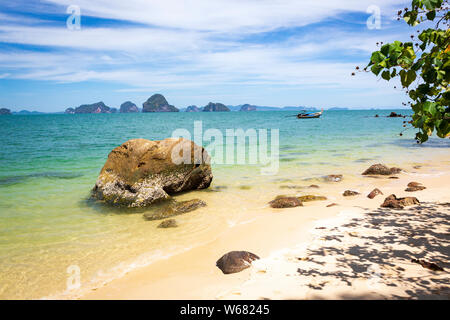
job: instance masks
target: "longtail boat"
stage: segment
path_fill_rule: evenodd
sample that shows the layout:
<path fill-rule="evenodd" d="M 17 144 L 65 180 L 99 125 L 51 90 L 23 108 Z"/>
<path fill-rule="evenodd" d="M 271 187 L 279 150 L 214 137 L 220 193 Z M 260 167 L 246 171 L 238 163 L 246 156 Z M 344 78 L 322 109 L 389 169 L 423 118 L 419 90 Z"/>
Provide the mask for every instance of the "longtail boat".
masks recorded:
<path fill-rule="evenodd" d="M 306 119 L 321 118 L 319 117 L 323 114 L 323 110 L 322 108 L 321 112 L 311 113 L 299 113 L 297 116 L 298 119 Z"/>

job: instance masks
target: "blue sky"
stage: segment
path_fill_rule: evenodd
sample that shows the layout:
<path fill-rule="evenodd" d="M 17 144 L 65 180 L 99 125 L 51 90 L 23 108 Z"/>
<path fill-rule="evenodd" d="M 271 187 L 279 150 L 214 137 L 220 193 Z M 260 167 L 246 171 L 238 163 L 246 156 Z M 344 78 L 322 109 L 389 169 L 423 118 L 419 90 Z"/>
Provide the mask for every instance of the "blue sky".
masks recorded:
<path fill-rule="evenodd" d="M 266 106 L 298 106 L 366 108 L 400 106 L 405 99 L 404 93 L 370 74 L 351 75 L 356 65 L 365 66 L 378 41 L 408 40 L 410 33 L 405 23 L 396 21 L 396 10 L 408 6 L 409 1 L 321 0 L 164 0 L 89 0 L 5 1 L 0 1 L 0 106 L 15 110 L 62 111 L 67 108 L 102 101 L 113 108 L 130 99 L 139 106 L 154 93 L 163 93 L 170 103 L 180 108 L 194 104 L 202 107 L 210 101 L 233 105 L 248 103 Z M 81 30 L 70 30 L 65 23 L 70 15 L 66 10 L 72 4 L 81 9 Z M 372 15 L 366 11 L 370 5 L 379 6 L 381 14 L 381 29 L 368 29 L 366 21 Z"/>

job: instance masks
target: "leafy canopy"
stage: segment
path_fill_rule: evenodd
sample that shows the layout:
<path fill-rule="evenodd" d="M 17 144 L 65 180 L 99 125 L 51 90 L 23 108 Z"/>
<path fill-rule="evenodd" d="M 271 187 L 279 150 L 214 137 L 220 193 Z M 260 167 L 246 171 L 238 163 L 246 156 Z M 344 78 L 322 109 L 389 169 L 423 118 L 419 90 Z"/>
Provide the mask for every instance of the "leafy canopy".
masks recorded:
<path fill-rule="evenodd" d="M 418 37 L 411 35 L 412 42 L 404 42 L 396 41 L 382 45 L 379 51 L 373 52 L 369 63 L 365 70 L 370 68 L 371 72 L 387 81 L 398 77 L 411 100 L 409 103 L 414 111 L 410 124 L 419 130 L 416 134 L 417 141 L 422 143 L 428 140 L 428 138 L 435 130 L 438 137 L 444 138 L 450 136 L 450 110 L 449 106 L 450 96 L 449 88 L 450 72 L 450 40 L 448 0 L 413 0 L 410 7 L 398 12 L 398 19 L 403 18 L 409 26 L 414 27 L 422 23 L 435 24 L 434 28 L 428 28 L 418 32 Z M 440 29 L 441 25 L 446 29 Z"/>

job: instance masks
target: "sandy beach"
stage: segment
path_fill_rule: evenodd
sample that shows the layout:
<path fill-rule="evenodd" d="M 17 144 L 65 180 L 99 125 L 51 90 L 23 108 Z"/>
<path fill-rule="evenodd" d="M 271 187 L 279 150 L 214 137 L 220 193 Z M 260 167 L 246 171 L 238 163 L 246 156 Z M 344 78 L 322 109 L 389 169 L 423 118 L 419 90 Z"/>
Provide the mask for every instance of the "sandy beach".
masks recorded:
<path fill-rule="evenodd" d="M 401 165 L 403 171 L 394 179 L 385 176 L 373 177 L 362 176 L 357 181 L 344 179 L 339 182 L 320 184 L 318 189 L 302 190 L 302 194 L 325 195 L 328 199 L 324 201 L 305 202 L 303 207 L 274 209 L 266 205 L 261 208 L 259 217 L 231 226 L 225 226 L 219 235 L 202 245 L 128 273 L 120 278 L 104 284 L 76 298 L 84 299 L 390 299 L 431 298 L 446 299 L 450 298 L 449 258 L 450 254 L 449 201 L 450 163 L 445 156 L 431 161 Z M 236 274 L 224 275 L 214 264 L 225 253 L 233 250 L 244 250 L 257 254 L 261 259 L 253 262 L 252 267 Z M 386 197 L 390 195 L 418 197 L 420 204 L 397 210 L 379 207 Z M 410 259 L 422 259 L 440 265 L 446 271 L 430 271 Z M 417 181 L 426 186 L 425 190 L 405 193 L 406 185 L 412 181 Z M 371 200 L 366 196 L 376 187 L 384 193 Z M 357 190 L 359 195 L 347 197 L 342 196 L 344 190 Z M 295 194 L 297 190 L 280 190 L 280 194 Z M 259 199 L 266 203 L 272 199 Z M 336 206 L 326 207 L 335 202 Z"/>

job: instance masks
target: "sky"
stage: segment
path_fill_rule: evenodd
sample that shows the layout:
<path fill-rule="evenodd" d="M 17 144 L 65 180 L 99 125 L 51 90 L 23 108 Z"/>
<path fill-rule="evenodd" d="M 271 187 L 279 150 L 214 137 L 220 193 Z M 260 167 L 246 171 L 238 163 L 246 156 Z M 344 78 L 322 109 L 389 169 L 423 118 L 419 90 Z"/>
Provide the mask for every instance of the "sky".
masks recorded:
<path fill-rule="evenodd" d="M 162 93 L 170 103 L 181 109 L 190 105 L 204 106 L 211 101 L 230 105 L 251 104 L 263 106 L 289 106 L 367 108 L 400 107 L 406 98 L 404 92 L 371 74 L 363 73 L 351 76 L 357 66 L 366 66 L 372 51 L 377 50 L 376 43 L 381 41 L 408 40 L 411 33 L 405 22 L 396 20 L 397 11 L 408 6 L 410 1 L 398 0 L 185 0 L 20 0 L 11 1 L 0 0 L 0 106 L 15 111 L 24 109 L 51 112 L 63 111 L 67 108 L 102 101 L 110 107 L 119 107 L 121 103 L 130 100 L 139 106 L 155 93 Z M 374 24 L 373 14 L 379 9 L 380 25 Z M 81 17 L 77 25 L 77 11 Z"/>

